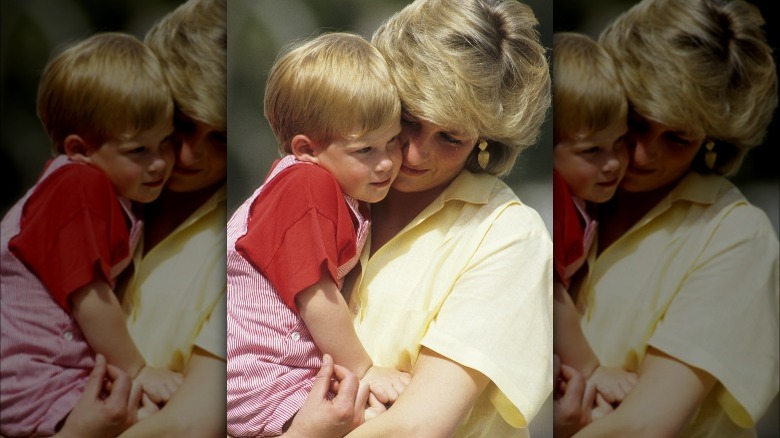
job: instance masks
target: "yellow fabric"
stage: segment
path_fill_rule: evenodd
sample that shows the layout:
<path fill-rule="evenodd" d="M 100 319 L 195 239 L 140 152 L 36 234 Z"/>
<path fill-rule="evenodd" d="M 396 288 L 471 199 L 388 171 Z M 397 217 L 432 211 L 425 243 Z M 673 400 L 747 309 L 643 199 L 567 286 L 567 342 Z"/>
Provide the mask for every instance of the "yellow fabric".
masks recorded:
<path fill-rule="evenodd" d="M 581 321 L 584 332 L 594 351 L 603 364 L 637 370 L 643 362 L 648 344 L 692 366 L 703 369 L 717 378 L 718 383 L 686 431 L 685 436 L 753 436 L 751 427 L 762 415 L 778 390 L 778 238 L 764 212 L 748 203 L 737 189 L 723 177 L 690 173 L 665 198 L 630 230 L 596 258 L 591 254 L 591 271 L 582 294 L 586 311 Z"/>
<path fill-rule="evenodd" d="M 548 231 L 536 211 L 520 202 L 509 187 L 492 175 L 476 175 L 464 170 L 435 201 L 395 237 L 368 259 L 368 243 L 361 259 L 363 270 L 358 292 L 350 296 L 350 308 L 356 313 L 354 321 L 357 332 L 376 365 L 411 370 L 423 345 L 467 367 L 475 369 L 490 378 L 491 382 L 457 433 L 457 437 L 527 437 L 527 424 L 539 410 L 552 388 L 552 246 Z"/>
<path fill-rule="evenodd" d="M 169 368 L 179 372 L 185 370 L 195 344 L 220 358 L 226 358 L 225 347 L 225 300 L 226 286 L 225 261 L 226 187 L 223 186 L 182 224 L 141 259 L 140 252 L 136 254 L 135 271 L 123 297 L 123 306 L 128 313 L 127 324 L 131 335 L 149 365 Z"/>

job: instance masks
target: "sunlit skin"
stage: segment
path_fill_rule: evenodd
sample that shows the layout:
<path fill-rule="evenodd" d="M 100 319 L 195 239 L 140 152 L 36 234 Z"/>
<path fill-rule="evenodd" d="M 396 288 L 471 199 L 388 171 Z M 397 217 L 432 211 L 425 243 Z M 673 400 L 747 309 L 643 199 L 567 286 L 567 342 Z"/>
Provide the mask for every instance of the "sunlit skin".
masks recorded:
<path fill-rule="evenodd" d="M 629 163 L 625 176 L 620 185 L 621 189 L 627 192 L 647 192 L 665 188 L 670 188 L 688 172 L 694 159 L 705 140 L 704 134 L 697 133 L 663 124 L 644 117 L 633 112 L 629 119 L 629 139 L 628 143 Z"/>
<path fill-rule="evenodd" d="M 315 163 L 329 171 L 336 179 L 343 191 L 348 195 L 358 200 L 372 203 L 380 201 L 387 195 L 393 181 L 398 174 L 401 162 L 401 152 L 399 136 L 401 129 L 398 121 L 358 137 L 349 136 L 337 139 L 325 144 L 321 144 L 303 135 L 296 135 L 291 142 L 292 150 L 298 159 Z"/>
<path fill-rule="evenodd" d="M 77 142 L 84 142 L 76 135 L 66 137 L 66 149 L 74 160 L 88 162 L 102 170 L 109 178 L 119 195 L 135 202 L 146 203 L 153 201 L 160 195 L 173 166 L 174 156 L 172 145 L 173 126 L 169 121 L 148 130 L 133 134 L 120 135 L 119 138 L 110 140 L 97 147 L 85 147 L 71 146 Z M 72 151 L 77 151 L 74 156 Z"/>
<path fill-rule="evenodd" d="M 227 133 L 216 127 L 196 119 L 192 119 L 181 113 L 177 112 L 175 117 L 176 137 L 176 161 L 171 176 L 166 185 L 167 190 L 180 193 L 197 191 L 220 185 L 226 180 L 227 168 Z"/>
<path fill-rule="evenodd" d="M 583 200 L 595 203 L 602 203 L 612 198 L 620 181 L 625 173 L 628 161 L 628 155 L 625 143 L 625 137 L 627 130 L 627 122 L 621 121 L 588 136 L 560 141 L 554 147 L 554 167 L 565 181 L 573 194 Z"/>
<path fill-rule="evenodd" d="M 464 135 L 453 129 L 448 129 L 404 112 L 401 121 L 402 125 L 401 140 L 403 159 L 399 175 L 393 184 L 393 189 L 398 192 L 411 193 L 425 192 L 434 197 L 441 193 L 458 174 L 464 169 L 466 161 L 476 145 L 478 139 Z"/>

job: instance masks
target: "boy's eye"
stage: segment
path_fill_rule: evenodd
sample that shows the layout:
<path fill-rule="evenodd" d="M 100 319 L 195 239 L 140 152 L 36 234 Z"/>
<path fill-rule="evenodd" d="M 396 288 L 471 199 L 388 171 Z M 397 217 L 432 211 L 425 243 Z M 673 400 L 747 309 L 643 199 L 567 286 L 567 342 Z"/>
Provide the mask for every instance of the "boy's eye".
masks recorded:
<path fill-rule="evenodd" d="M 598 152 L 600 148 L 597 146 L 593 146 L 586 149 L 582 150 L 582 153 L 589 154 L 594 154 Z"/>
<path fill-rule="evenodd" d="M 139 146 L 129 150 L 128 153 L 133 154 L 139 154 L 143 153 L 146 149 L 146 147 L 144 146 Z"/>
<path fill-rule="evenodd" d="M 368 153 L 373 149 L 371 146 L 369 146 L 356 150 L 357 153 L 359 153 L 363 154 Z"/>

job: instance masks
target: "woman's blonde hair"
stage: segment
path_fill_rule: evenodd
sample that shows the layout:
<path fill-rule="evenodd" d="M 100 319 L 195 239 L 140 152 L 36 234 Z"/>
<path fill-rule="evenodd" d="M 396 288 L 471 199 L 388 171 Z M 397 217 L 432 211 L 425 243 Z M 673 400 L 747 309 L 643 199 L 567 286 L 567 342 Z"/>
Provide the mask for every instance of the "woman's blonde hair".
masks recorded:
<path fill-rule="evenodd" d="M 755 6 L 740 0 L 644 0 L 619 17 L 604 30 L 599 40 L 615 60 L 632 109 L 642 116 L 669 126 L 681 128 L 715 141 L 716 162 L 711 171 L 704 163 L 704 147 L 694 162 L 694 169 L 728 175 L 736 173 L 746 153 L 763 141 L 777 103 L 777 76 L 771 48 L 766 42 L 762 26 L 766 23 Z"/>
<path fill-rule="evenodd" d="M 529 6 L 514 0 L 417 0 L 393 16 L 374 33 L 372 41 L 387 59 L 399 90 L 404 109 L 413 115 L 462 134 L 488 141 L 489 163 L 484 171 L 478 163 L 476 147 L 466 162 L 466 168 L 473 172 L 486 172 L 500 176 L 508 174 L 521 150 L 536 142 L 550 102 L 550 78 L 545 49 L 540 43 L 537 28 L 538 22 Z"/>
<path fill-rule="evenodd" d="M 368 41 L 357 35 L 339 32 L 323 34 L 305 43 L 300 43 L 277 59 L 268 77 L 265 93 L 264 106 L 265 115 L 282 150 L 291 154 L 290 143 L 295 134 L 305 134 L 320 142 L 329 142 L 335 139 L 361 135 L 399 121 L 401 108 L 398 94 L 384 58 Z"/>
<path fill-rule="evenodd" d="M 173 100 L 158 60 L 148 47 L 132 35 L 113 32 L 96 34 L 70 46 L 50 61 L 45 68 L 39 83 L 37 101 L 37 113 L 57 152 L 64 153 L 64 139 L 71 134 L 80 135 L 92 145 L 97 146 L 109 140 L 133 136 L 139 132 L 153 128 L 173 117 Z"/>
<path fill-rule="evenodd" d="M 581 137 L 586 137 L 621 122 L 626 123 L 628 107 L 627 100 L 612 58 L 598 43 L 586 35 L 572 32 L 560 32 L 553 35 L 553 110 L 554 144 L 564 140 L 575 140 Z"/>
<path fill-rule="evenodd" d="M 145 42 L 161 60 L 165 74 L 170 85 L 178 110 L 189 117 L 216 127 L 219 131 L 226 131 L 226 71 L 227 65 L 226 0 L 189 0 L 164 17 L 146 33 Z"/>

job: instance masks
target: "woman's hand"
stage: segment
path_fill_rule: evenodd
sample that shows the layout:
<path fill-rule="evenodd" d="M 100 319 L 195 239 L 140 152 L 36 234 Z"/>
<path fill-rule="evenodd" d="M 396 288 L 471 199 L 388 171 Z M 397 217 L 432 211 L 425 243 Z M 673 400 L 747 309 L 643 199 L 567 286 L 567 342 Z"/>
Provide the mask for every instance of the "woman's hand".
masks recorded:
<path fill-rule="evenodd" d="M 345 368 L 334 364 L 331 356 L 326 354 L 323 358 L 322 366 L 316 377 L 311 391 L 304 404 L 296 415 L 289 429 L 283 436 L 287 438 L 319 438 L 342 437 L 365 421 L 364 412 L 369 396 L 369 385 L 360 382 L 355 375 Z M 327 395 L 329 390 L 335 393 L 334 399 L 328 400 Z"/>
<path fill-rule="evenodd" d="M 595 386 L 587 385 L 585 377 L 574 368 L 561 364 L 559 357 L 554 355 L 554 374 L 555 378 L 554 391 L 554 436 L 569 437 L 591 422 L 591 411 L 596 395 Z"/>
<path fill-rule="evenodd" d="M 104 355 L 97 354 L 95 365 L 87 381 L 83 394 L 67 418 L 62 428 L 54 437 L 61 438 L 103 438 L 114 437 L 136 422 L 137 412 L 142 393 L 140 386 L 133 385 L 129 376 L 118 368 L 107 364 Z"/>

